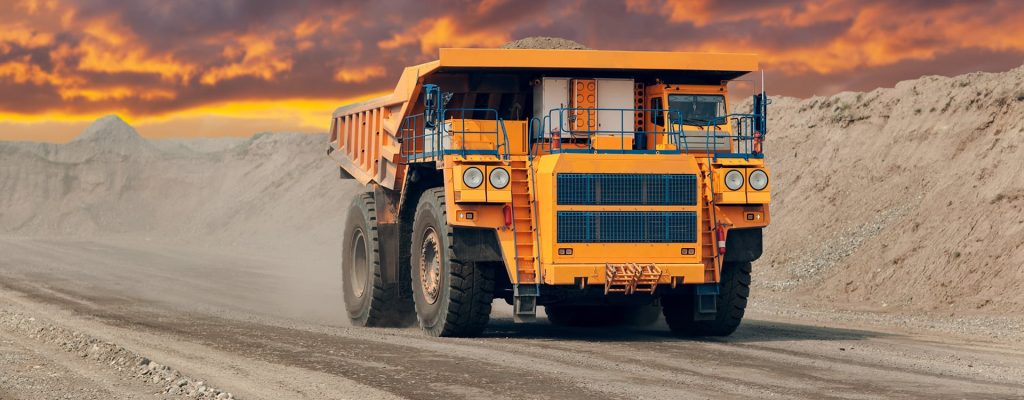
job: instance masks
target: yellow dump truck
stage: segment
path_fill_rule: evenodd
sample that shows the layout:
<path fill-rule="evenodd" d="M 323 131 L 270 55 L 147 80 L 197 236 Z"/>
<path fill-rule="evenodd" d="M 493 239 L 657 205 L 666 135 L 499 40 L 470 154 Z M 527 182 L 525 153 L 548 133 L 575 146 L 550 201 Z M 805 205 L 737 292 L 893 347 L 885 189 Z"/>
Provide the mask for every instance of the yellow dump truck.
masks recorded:
<path fill-rule="evenodd" d="M 480 334 L 489 320 L 493 300 L 500 297 L 512 305 L 516 322 L 534 320 L 540 305 L 553 324 L 582 325 L 622 323 L 640 318 L 659 307 L 673 333 L 685 336 L 719 336 L 732 334 L 742 319 L 749 292 L 751 263 L 762 254 L 762 230 L 769 222 L 770 175 L 762 151 L 767 100 L 762 90 L 747 113 L 730 112 L 727 83 L 758 69 L 756 56 L 744 54 L 525 49 L 440 49 L 438 60 L 406 68 L 391 95 L 338 108 L 333 114 L 328 155 L 339 165 L 342 178 L 357 180 L 368 188 L 349 205 L 343 236 L 342 279 L 347 316 L 357 326 L 398 326 L 416 322 L 432 336 L 472 336 Z"/>

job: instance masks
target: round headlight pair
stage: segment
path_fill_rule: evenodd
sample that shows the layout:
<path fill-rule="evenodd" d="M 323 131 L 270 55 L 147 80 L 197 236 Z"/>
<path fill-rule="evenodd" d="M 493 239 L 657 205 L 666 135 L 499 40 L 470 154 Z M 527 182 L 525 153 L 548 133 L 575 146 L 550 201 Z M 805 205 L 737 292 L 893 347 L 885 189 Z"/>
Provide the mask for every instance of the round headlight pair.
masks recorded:
<path fill-rule="evenodd" d="M 508 171 L 503 168 L 494 168 L 490 173 L 488 178 L 491 185 L 497 189 L 501 189 L 507 186 L 511 180 Z M 470 167 L 465 170 L 463 176 L 463 181 L 466 186 L 470 188 L 478 188 L 483 182 L 483 173 L 478 167 Z"/>
<path fill-rule="evenodd" d="M 751 187 L 755 190 L 762 190 L 766 188 L 768 184 L 768 177 L 766 173 L 762 170 L 758 169 L 750 173 L 749 178 L 749 182 Z"/>
<path fill-rule="evenodd" d="M 725 184 L 727 188 L 734 191 L 742 188 L 744 181 L 744 176 L 740 171 L 736 170 L 731 170 L 726 173 L 725 178 Z"/>
<path fill-rule="evenodd" d="M 482 171 L 478 168 L 474 167 L 470 167 L 465 170 L 463 176 L 463 181 L 466 186 L 472 188 L 476 188 L 480 186 L 483 182 L 483 175 Z"/>
<path fill-rule="evenodd" d="M 744 175 L 738 170 L 729 170 L 725 176 L 725 184 L 727 188 L 734 191 L 742 188 L 744 181 Z M 766 188 L 768 184 L 768 175 L 762 170 L 758 169 L 750 173 L 749 180 L 751 188 L 755 190 L 762 190 Z"/>
<path fill-rule="evenodd" d="M 492 169 L 489 175 L 489 181 L 492 186 L 497 189 L 501 189 L 505 187 L 509 184 L 510 180 L 510 176 L 507 170 L 503 168 L 496 168 Z"/>

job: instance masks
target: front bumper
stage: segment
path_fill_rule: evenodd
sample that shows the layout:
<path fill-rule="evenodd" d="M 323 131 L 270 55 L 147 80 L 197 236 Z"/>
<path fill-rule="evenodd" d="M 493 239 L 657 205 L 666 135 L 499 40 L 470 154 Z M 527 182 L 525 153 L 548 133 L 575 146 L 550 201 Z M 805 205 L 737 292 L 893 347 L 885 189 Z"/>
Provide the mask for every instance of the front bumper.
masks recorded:
<path fill-rule="evenodd" d="M 604 285 L 608 280 L 606 264 L 586 263 L 582 264 L 550 264 L 544 266 L 543 283 L 550 285 Z M 658 284 L 673 284 L 673 280 L 677 284 L 692 284 L 713 283 L 705 280 L 705 265 L 700 263 L 677 263 L 673 264 L 654 264 L 661 272 Z"/>

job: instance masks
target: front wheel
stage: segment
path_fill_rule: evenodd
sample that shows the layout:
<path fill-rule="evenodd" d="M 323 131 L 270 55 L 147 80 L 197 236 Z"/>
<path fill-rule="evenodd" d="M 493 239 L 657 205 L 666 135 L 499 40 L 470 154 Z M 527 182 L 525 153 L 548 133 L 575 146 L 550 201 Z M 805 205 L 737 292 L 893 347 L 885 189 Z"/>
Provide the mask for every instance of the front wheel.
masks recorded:
<path fill-rule="evenodd" d="M 418 203 L 413 225 L 410 265 L 416 314 L 421 328 L 431 336 L 478 336 L 489 321 L 495 281 L 493 268 L 462 260 L 457 260 L 453 251 L 453 230 L 447 223 L 444 188 L 435 188 L 424 191 Z"/>
<path fill-rule="evenodd" d="M 744 315 L 750 290 L 751 276 L 751 262 L 725 262 L 722 268 L 719 292 L 716 301 L 716 309 L 711 320 L 695 320 L 696 304 L 696 296 L 692 294 L 669 295 L 662 298 L 662 310 L 666 321 L 673 333 L 682 336 L 727 336 L 731 334 L 738 328 Z"/>

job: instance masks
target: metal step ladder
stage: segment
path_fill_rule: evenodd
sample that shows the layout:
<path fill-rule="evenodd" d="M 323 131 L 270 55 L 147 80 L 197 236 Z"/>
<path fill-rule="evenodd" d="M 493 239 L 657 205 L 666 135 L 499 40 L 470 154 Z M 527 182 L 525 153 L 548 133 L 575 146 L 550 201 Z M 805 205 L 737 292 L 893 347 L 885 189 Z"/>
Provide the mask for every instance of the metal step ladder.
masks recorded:
<path fill-rule="evenodd" d="M 701 172 L 706 176 L 701 181 L 701 190 L 703 203 L 701 211 L 701 241 L 702 245 L 701 250 L 703 264 L 705 265 L 705 281 L 717 282 L 722 260 L 719 254 L 716 235 L 719 228 L 715 215 L 714 208 L 714 194 L 710 182 L 712 182 L 711 169 L 710 164 L 706 164 L 702 167 L 707 170 Z"/>
<path fill-rule="evenodd" d="M 536 225 L 534 214 L 535 207 L 530 160 L 526 158 L 513 158 L 510 162 L 510 182 L 512 194 L 512 213 L 514 236 L 516 272 L 517 281 L 514 285 L 514 321 L 519 322 L 525 322 L 532 321 L 536 316 L 537 299 L 539 295 L 540 275 L 536 242 L 537 238 Z"/>

